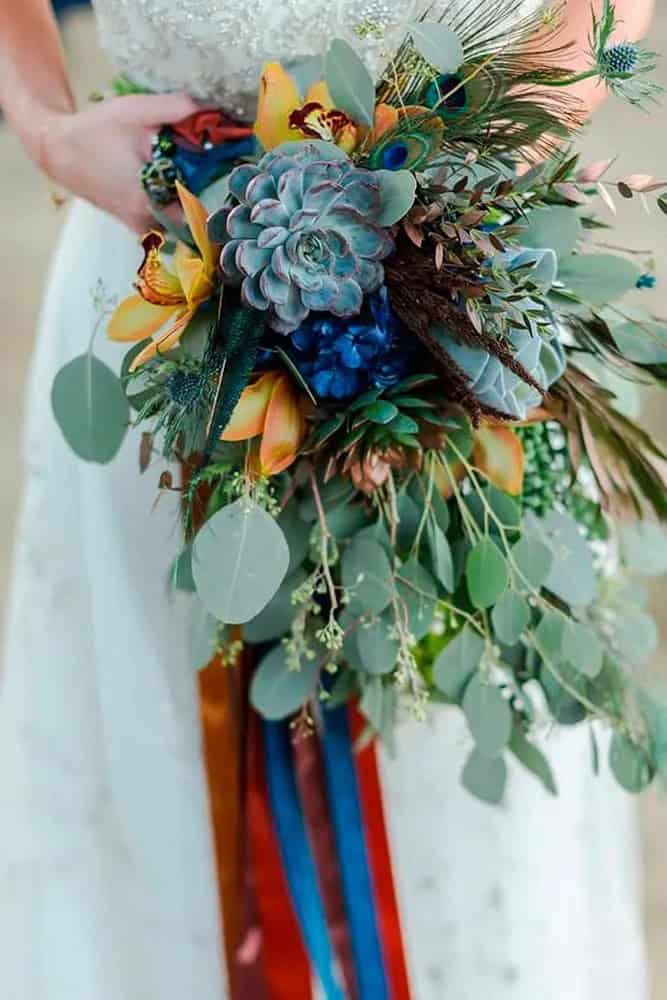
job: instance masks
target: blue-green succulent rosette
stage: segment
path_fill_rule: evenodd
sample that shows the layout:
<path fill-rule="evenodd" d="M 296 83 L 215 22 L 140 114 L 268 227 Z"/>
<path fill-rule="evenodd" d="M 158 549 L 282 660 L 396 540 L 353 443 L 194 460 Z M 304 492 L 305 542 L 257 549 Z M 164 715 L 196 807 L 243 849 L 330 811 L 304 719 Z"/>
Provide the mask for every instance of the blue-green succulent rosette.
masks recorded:
<path fill-rule="evenodd" d="M 395 249 L 389 225 L 399 219 L 405 206 L 400 204 L 398 218 L 389 205 L 382 173 L 358 167 L 333 144 L 292 142 L 264 155 L 257 164 L 242 164 L 229 175 L 230 202 L 209 221 L 210 236 L 222 245 L 221 268 L 226 282 L 239 285 L 244 305 L 266 312 L 269 328 L 286 335 L 298 329 L 312 312 L 323 312 L 341 318 L 360 314 L 365 296 L 380 289 L 384 276 L 382 261 Z"/>

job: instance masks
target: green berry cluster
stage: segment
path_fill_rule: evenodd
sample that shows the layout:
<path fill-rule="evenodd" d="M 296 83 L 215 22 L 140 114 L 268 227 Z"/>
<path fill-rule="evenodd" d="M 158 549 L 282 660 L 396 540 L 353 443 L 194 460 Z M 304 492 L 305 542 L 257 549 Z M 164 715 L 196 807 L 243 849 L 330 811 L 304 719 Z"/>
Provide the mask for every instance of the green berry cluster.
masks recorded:
<path fill-rule="evenodd" d="M 554 420 L 518 428 L 517 432 L 523 444 L 525 458 L 524 481 L 521 499 L 523 507 L 542 517 L 557 504 L 563 504 L 573 481 L 573 471 L 570 463 L 566 437 L 560 425 Z"/>

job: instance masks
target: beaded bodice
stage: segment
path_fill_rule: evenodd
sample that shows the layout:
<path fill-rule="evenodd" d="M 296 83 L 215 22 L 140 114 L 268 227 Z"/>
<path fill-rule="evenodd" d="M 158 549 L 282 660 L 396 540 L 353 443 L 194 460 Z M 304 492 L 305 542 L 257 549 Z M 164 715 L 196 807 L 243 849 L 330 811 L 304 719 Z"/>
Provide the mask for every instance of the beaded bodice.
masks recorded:
<path fill-rule="evenodd" d="M 386 0 L 224 0 L 92 0 L 97 13 L 102 44 L 109 51 L 116 65 L 138 82 L 158 90 L 183 90 L 198 98 L 212 99 L 231 112 L 248 119 L 253 115 L 260 69 L 268 59 L 287 63 L 322 53 L 333 37 L 345 38 L 357 47 L 371 70 L 380 71 L 385 53 L 394 51 L 404 36 L 405 25 L 430 6 L 437 17 L 447 6 L 462 16 L 480 1 L 474 0 Z"/>

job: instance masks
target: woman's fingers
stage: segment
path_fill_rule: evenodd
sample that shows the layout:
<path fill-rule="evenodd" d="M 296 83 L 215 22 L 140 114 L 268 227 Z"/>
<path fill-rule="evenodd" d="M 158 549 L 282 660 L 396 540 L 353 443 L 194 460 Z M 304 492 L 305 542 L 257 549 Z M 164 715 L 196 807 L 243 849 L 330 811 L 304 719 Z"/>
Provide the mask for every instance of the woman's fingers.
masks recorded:
<path fill-rule="evenodd" d="M 183 120 L 200 109 L 200 105 L 186 94 L 170 94 L 150 95 L 129 95 L 117 98 L 109 104 L 117 121 L 123 121 L 146 127 L 158 127 L 163 124 L 170 124 Z"/>

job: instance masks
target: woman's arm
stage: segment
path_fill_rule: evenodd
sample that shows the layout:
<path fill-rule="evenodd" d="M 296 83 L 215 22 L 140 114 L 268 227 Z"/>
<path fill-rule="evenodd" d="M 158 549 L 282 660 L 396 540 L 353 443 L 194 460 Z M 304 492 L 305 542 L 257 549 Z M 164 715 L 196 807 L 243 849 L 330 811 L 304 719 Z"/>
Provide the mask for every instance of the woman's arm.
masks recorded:
<path fill-rule="evenodd" d="M 603 5 L 603 0 L 566 0 L 563 29 L 559 39 L 562 43 L 573 42 L 573 47 L 568 57 L 562 61 L 574 69 L 584 69 L 589 65 L 588 41 L 592 24 L 592 11 L 599 15 Z M 654 0 L 615 0 L 618 23 L 615 41 L 623 40 L 636 41 L 642 38 L 649 28 L 654 8 Z M 576 91 L 581 99 L 593 110 L 603 101 L 607 94 L 607 88 L 593 79 L 576 85 Z"/>
<path fill-rule="evenodd" d="M 198 108 L 187 95 L 139 95 L 118 98 L 89 106 L 80 111 L 75 107 L 56 24 L 49 0 L 0 0 L 0 104 L 8 121 L 18 134 L 31 158 L 58 184 L 115 215 L 136 231 L 144 231 L 150 223 L 148 202 L 139 182 L 139 169 L 148 158 L 151 137 L 161 124 L 182 120 Z"/>

